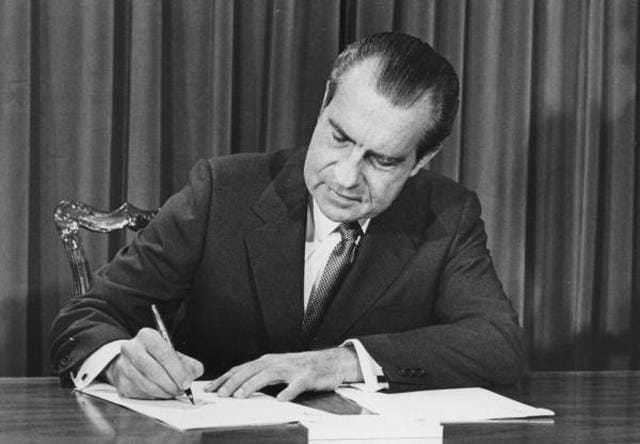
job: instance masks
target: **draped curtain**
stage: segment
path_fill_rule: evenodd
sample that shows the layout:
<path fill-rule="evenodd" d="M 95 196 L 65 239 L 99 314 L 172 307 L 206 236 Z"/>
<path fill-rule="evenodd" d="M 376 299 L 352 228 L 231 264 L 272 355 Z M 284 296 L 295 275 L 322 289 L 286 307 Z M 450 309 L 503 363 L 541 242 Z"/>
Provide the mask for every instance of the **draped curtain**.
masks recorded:
<path fill-rule="evenodd" d="M 153 209 L 181 187 L 191 166 L 199 158 L 245 151 L 268 151 L 304 145 L 312 132 L 332 60 L 347 43 L 374 32 L 396 30 L 411 33 L 429 42 L 450 60 L 462 79 L 462 103 L 455 129 L 430 168 L 454 178 L 479 193 L 496 268 L 526 330 L 531 369 L 640 369 L 640 154 L 638 150 L 639 9 L 636 0 L 162 0 L 0 0 L 0 357 L 0 376 L 48 374 L 47 330 L 56 312 L 71 293 L 70 272 L 52 222 L 52 210 L 59 199 L 75 199 L 106 210 L 126 201 Z M 91 264 L 100 265 L 122 244 L 122 237 L 86 236 L 85 245 Z"/>

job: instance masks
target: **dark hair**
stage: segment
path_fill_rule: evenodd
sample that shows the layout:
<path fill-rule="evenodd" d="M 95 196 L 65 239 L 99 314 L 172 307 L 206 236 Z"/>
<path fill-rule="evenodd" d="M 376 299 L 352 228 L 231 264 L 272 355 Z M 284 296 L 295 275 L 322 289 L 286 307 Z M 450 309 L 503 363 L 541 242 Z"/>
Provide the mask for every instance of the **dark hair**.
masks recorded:
<path fill-rule="evenodd" d="M 406 34 L 394 32 L 387 32 L 373 35 L 348 45 L 335 61 L 328 81 L 325 106 L 331 101 L 343 75 L 353 67 L 363 61 L 374 58 L 378 60 L 376 90 L 395 106 L 408 108 L 427 95 L 433 108 L 432 121 L 425 124 L 425 133 L 417 149 L 417 160 L 426 154 L 435 151 L 443 140 L 450 134 L 458 107 L 459 84 L 457 76 L 449 62 L 425 42 Z"/>

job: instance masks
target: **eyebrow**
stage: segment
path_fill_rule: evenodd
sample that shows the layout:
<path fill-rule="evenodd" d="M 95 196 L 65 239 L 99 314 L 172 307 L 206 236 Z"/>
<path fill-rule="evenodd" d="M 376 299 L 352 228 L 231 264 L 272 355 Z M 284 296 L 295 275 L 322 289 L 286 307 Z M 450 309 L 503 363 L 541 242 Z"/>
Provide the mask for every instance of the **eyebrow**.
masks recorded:
<path fill-rule="evenodd" d="M 330 125 L 332 126 L 334 130 L 338 132 L 340 136 L 341 137 L 350 142 L 355 144 L 356 143 L 344 130 L 344 129 L 331 118 L 328 119 Z"/>
<path fill-rule="evenodd" d="M 406 160 L 406 156 L 388 156 L 384 154 L 369 150 L 367 151 L 368 156 L 372 156 L 389 163 L 399 164 Z M 350 142 L 355 144 L 356 143 L 344 130 L 340 125 L 331 118 L 328 118 L 328 123 L 332 126 L 334 130 L 338 132 L 341 137 Z"/>

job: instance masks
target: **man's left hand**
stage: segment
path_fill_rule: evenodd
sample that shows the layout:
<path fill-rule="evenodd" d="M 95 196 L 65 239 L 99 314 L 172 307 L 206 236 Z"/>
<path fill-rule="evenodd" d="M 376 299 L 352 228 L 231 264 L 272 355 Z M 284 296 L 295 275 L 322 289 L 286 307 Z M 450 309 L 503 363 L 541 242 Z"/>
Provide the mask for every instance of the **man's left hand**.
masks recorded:
<path fill-rule="evenodd" d="M 218 395 L 222 397 L 246 398 L 263 388 L 270 385 L 283 383 L 287 386 L 277 395 L 277 399 L 283 401 L 289 401 L 306 391 L 326 391 L 333 390 L 342 383 L 363 381 L 356 353 L 351 347 L 339 347 L 323 350 L 296 353 L 276 354 L 266 354 L 257 359 L 232 368 L 206 386 L 205 391 L 212 392 L 217 391 Z"/>

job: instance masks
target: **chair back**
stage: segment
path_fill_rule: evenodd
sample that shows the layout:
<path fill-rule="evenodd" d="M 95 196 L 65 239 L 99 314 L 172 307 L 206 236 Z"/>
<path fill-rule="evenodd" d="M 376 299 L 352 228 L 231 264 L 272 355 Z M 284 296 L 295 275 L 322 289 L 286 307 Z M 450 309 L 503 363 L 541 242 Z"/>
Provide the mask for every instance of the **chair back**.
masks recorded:
<path fill-rule="evenodd" d="M 127 228 L 133 231 L 137 231 L 145 227 L 156 215 L 158 210 L 142 210 L 128 203 L 123 204 L 115 210 L 110 212 L 102 211 L 80 202 L 61 200 L 54 209 L 54 222 L 64 247 L 66 256 L 71 268 L 73 281 L 73 287 L 74 296 L 79 296 L 85 293 L 91 288 L 92 280 L 91 270 L 84 252 L 79 232 L 81 227 L 93 232 L 107 233 Z"/>

